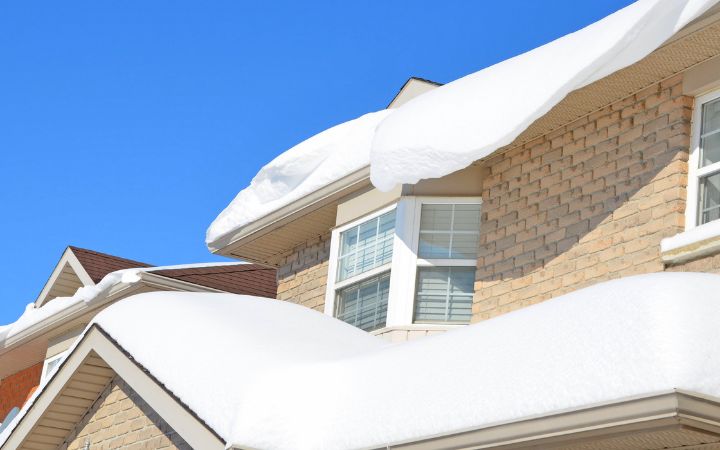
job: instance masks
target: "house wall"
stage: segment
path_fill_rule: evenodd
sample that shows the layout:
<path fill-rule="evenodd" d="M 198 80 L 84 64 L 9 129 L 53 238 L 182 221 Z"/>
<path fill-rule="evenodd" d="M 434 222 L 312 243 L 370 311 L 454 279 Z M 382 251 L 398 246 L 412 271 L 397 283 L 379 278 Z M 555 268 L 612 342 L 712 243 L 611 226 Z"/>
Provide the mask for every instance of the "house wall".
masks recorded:
<path fill-rule="evenodd" d="M 25 402 L 39 384 L 41 378 L 43 363 L 41 362 L 15 373 L 0 380 L 0 421 L 2 421 L 13 407 L 22 407 Z"/>
<path fill-rule="evenodd" d="M 90 450 L 101 449 L 192 449 L 129 385 L 117 376 L 108 386 L 58 450 L 82 450 L 88 442 Z"/>
<path fill-rule="evenodd" d="M 324 307 L 324 299 L 327 282 L 330 241 L 330 232 L 313 240 L 309 241 L 290 251 L 281 258 L 281 262 L 277 272 L 278 280 L 277 298 L 294 302 L 322 312 Z"/>
<path fill-rule="evenodd" d="M 489 172 L 483 183 L 483 207 L 475 300 L 473 307 L 475 321 L 488 318 L 535 303 L 602 281 L 630 275 L 665 270 L 660 258 L 660 240 L 683 230 L 687 176 L 687 163 L 693 98 L 682 94 L 682 74 L 648 88 L 536 140 L 493 156 L 485 162 Z"/>

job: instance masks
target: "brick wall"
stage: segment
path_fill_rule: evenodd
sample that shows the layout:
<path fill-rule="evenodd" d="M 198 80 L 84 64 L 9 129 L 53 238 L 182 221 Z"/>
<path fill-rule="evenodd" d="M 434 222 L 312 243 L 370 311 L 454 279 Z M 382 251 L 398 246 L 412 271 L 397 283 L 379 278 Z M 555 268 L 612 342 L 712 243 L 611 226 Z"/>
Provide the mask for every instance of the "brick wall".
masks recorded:
<path fill-rule="evenodd" d="M 473 306 L 474 320 L 484 319 L 575 290 L 594 283 L 623 276 L 664 270 L 659 253 L 661 239 L 683 230 L 690 124 L 693 99 L 682 95 L 682 77 L 678 75 L 579 120 L 536 140 L 493 156 L 486 161 L 489 173 L 483 183 L 483 209 L 475 300 Z"/>
<path fill-rule="evenodd" d="M 329 252 L 330 248 L 330 233 L 307 242 L 283 256 L 278 269 L 278 279 L 277 298 L 281 300 L 289 300 L 323 312 L 325 291 L 327 282 Z"/>
<path fill-rule="evenodd" d="M 0 421 L 2 421 L 13 407 L 21 407 L 40 382 L 43 367 L 43 363 L 39 363 L 0 380 Z"/>
<path fill-rule="evenodd" d="M 145 401 L 120 378 L 116 377 L 108 386 L 59 449 L 64 450 L 81 450 L 88 442 L 90 450 L 101 449 L 184 449 L 191 450 L 191 448 Z"/>

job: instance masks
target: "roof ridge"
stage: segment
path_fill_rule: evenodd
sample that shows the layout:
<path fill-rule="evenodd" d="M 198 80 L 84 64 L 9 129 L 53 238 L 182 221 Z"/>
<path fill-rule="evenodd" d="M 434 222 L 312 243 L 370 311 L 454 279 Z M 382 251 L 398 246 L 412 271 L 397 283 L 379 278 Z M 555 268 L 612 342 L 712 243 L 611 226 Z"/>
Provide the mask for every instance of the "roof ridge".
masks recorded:
<path fill-rule="evenodd" d="M 72 250 L 75 254 L 78 251 L 92 254 L 103 257 L 115 259 L 137 264 L 140 266 L 149 267 L 154 267 L 154 265 L 147 263 L 127 258 L 106 253 L 90 249 L 70 245 L 67 247 Z"/>

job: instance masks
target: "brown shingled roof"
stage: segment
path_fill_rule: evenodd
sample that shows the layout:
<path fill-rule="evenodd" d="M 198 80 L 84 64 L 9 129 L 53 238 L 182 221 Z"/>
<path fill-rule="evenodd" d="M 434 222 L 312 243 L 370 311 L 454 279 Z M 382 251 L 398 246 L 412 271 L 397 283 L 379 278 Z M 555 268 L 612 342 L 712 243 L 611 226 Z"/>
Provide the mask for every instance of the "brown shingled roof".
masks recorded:
<path fill-rule="evenodd" d="M 277 289 L 275 269 L 255 264 L 234 264 L 232 265 L 221 265 L 197 268 L 179 269 L 171 269 L 152 271 L 153 274 L 159 275 L 216 289 L 231 293 L 252 295 L 275 298 Z"/>
<path fill-rule="evenodd" d="M 124 269 L 151 267 L 153 266 L 145 263 L 132 260 L 73 246 L 69 246 L 93 282 L 98 283 L 106 275 L 111 272 Z"/>

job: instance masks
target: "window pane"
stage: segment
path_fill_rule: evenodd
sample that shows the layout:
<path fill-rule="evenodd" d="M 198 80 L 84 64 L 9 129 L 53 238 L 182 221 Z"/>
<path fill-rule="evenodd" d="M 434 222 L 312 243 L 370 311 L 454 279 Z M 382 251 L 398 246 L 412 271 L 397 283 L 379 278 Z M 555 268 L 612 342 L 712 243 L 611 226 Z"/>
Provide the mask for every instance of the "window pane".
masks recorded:
<path fill-rule="evenodd" d="M 454 234 L 453 239 L 450 258 L 455 259 L 473 259 L 477 257 L 477 253 L 479 234 Z"/>
<path fill-rule="evenodd" d="M 423 204 L 421 212 L 420 229 L 424 231 L 448 231 L 451 227 L 453 205 L 449 204 Z"/>
<path fill-rule="evenodd" d="M 720 161 L 720 132 L 701 138 L 700 150 L 701 148 L 701 167 Z"/>
<path fill-rule="evenodd" d="M 700 179 L 699 217 L 700 225 L 720 218 L 720 172 Z"/>
<path fill-rule="evenodd" d="M 389 293 L 389 272 L 343 289 L 337 292 L 336 318 L 337 318 L 366 331 L 371 331 L 385 326 Z"/>
<path fill-rule="evenodd" d="M 340 234 L 341 239 L 338 272 L 338 280 L 340 281 L 362 273 L 390 262 L 392 258 L 395 218 L 395 210 L 369 220 Z"/>
<path fill-rule="evenodd" d="M 427 259 L 474 259 L 477 255 L 477 251 L 480 223 L 480 204 L 423 204 L 421 211 L 418 256 Z"/>
<path fill-rule="evenodd" d="M 448 258 L 450 257 L 450 245 L 451 233 L 427 233 L 420 231 L 419 252 L 419 256 L 423 258 L 433 259 Z"/>
<path fill-rule="evenodd" d="M 472 299 L 474 290 L 475 267 L 424 267 L 418 269 L 415 312 L 414 322 L 444 322 L 469 323 L 471 316 Z"/>
<path fill-rule="evenodd" d="M 717 99 L 704 104 L 702 108 L 702 128 L 701 133 L 706 134 L 720 129 L 720 99 Z"/>

